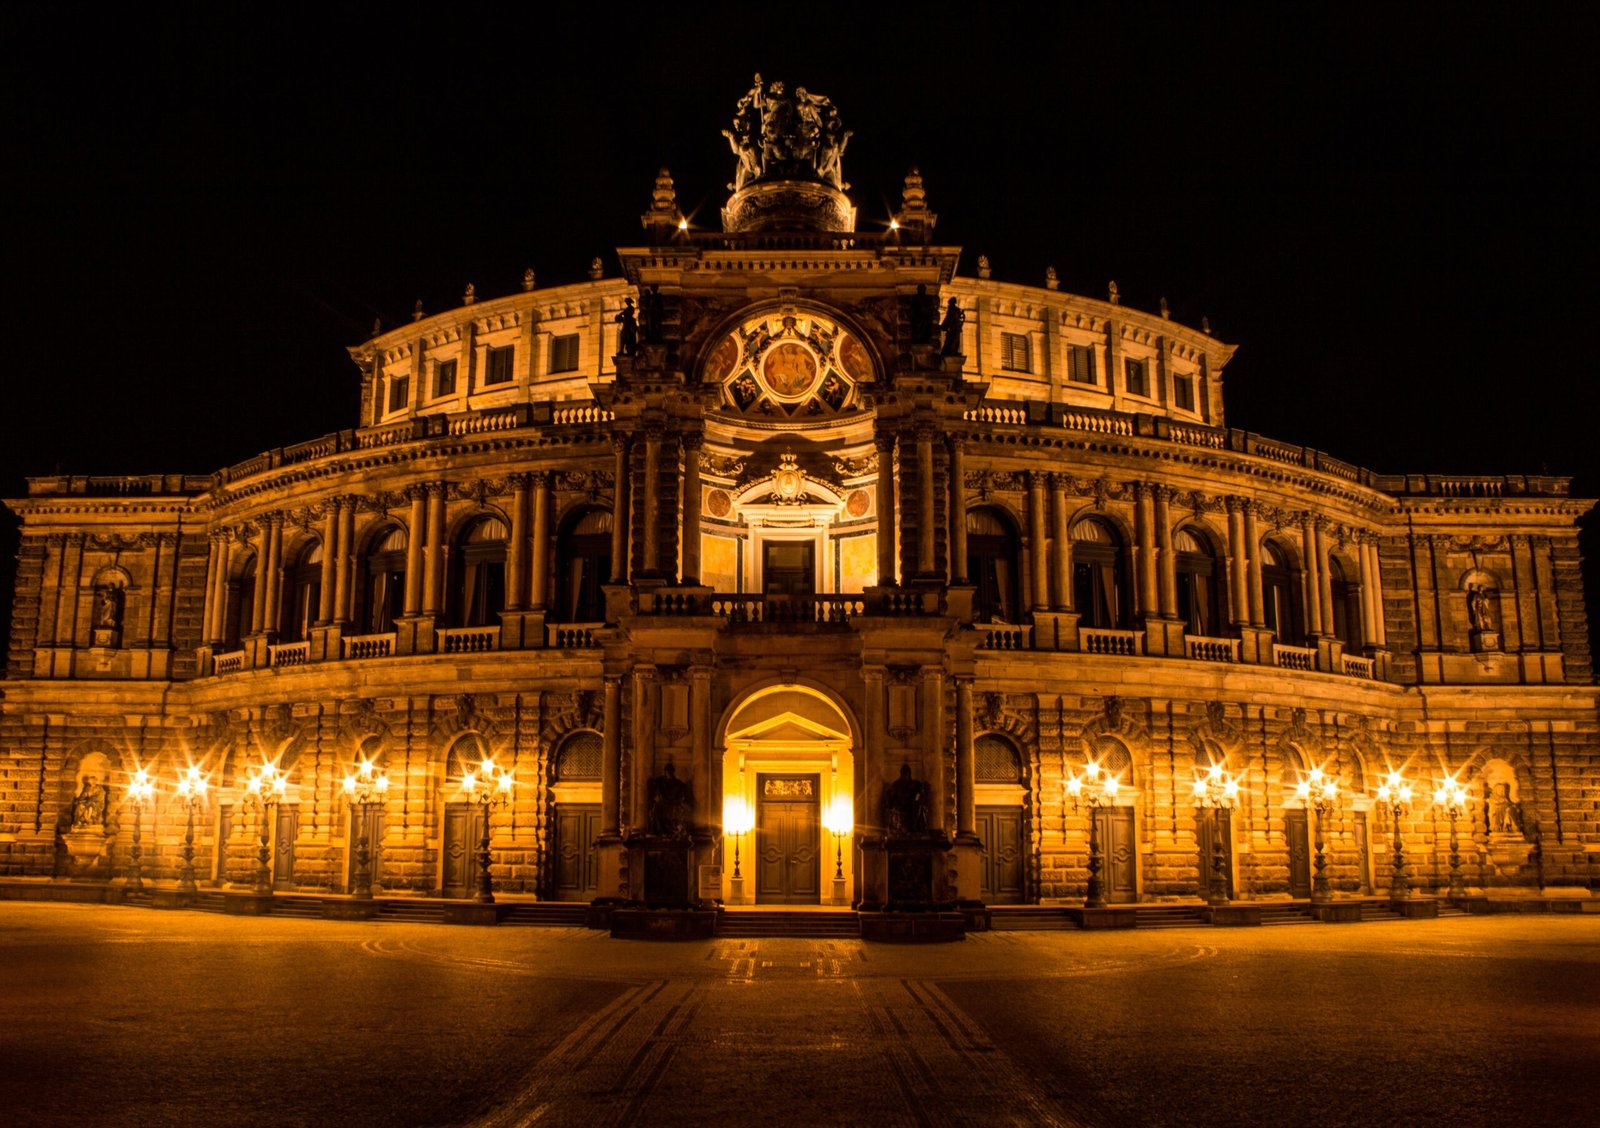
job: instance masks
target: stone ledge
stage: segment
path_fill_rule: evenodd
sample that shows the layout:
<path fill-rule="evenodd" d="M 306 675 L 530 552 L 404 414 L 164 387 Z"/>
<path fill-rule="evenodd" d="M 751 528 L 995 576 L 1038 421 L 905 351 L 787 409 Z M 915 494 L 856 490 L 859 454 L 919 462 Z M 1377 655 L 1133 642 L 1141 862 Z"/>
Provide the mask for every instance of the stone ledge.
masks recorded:
<path fill-rule="evenodd" d="M 454 902 L 443 905 L 443 923 L 458 925 L 485 926 L 498 924 L 508 910 L 508 906 L 496 903 Z"/>
<path fill-rule="evenodd" d="M 1324 923 L 1360 923 L 1363 918 L 1362 904 L 1358 902 L 1345 903 L 1315 904 L 1311 905 L 1311 914 L 1318 921 Z"/>
<path fill-rule="evenodd" d="M 710 939 L 715 935 L 717 916 L 716 910 L 620 908 L 610 912 L 610 935 L 616 939 L 655 940 L 681 940 Z"/>
<path fill-rule="evenodd" d="M 337 899 L 330 898 L 322 902 L 321 910 L 323 920 L 366 920 L 375 918 L 380 910 L 376 900 Z"/>
<path fill-rule="evenodd" d="M 1391 910 L 1409 919 L 1432 919 L 1437 917 L 1439 904 L 1435 899 L 1412 899 L 1388 902 Z"/>
<path fill-rule="evenodd" d="M 227 892 L 223 896 L 223 912 L 229 915 L 267 915 L 271 913 L 275 897 L 271 894 Z"/>
<path fill-rule="evenodd" d="M 864 941 L 903 943 L 938 943 L 965 940 L 966 922 L 963 912 L 950 912 L 885 912 L 875 913 L 863 912 L 859 914 L 861 937 Z"/>
<path fill-rule="evenodd" d="M 1132 905 L 1118 907 L 1096 908 L 1079 907 L 1066 909 L 1067 916 L 1083 929 L 1131 929 L 1137 926 L 1137 909 Z"/>
<path fill-rule="evenodd" d="M 1217 926 L 1258 926 L 1262 924 L 1262 908 L 1257 904 L 1230 904 L 1211 907 L 1205 911 L 1205 919 L 1209 924 Z"/>

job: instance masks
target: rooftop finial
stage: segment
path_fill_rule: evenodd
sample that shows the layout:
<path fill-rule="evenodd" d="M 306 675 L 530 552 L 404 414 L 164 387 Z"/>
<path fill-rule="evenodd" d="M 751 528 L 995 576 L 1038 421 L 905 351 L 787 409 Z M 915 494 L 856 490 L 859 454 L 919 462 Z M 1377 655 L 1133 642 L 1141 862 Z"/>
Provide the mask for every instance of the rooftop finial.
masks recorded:
<path fill-rule="evenodd" d="M 978 264 L 978 274 L 980 279 L 989 279 L 992 273 L 990 261 L 986 255 L 980 255 L 977 260 Z"/>
<path fill-rule="evenodd" d="M 463 305 L 471 305 L 475 303 L 476 299 L 475 287 L 472 283 L 468 283 L 463 295 Z"/>
<path fill-rule="evenodd" d="M 1108 300 L 1111 305 L 1120 305 L 1120 291 L 1115 280 L 1111 280 L 1108 284 Z"/>
<path fill-rule="evenodd" d="M 371 336 L 375 337 L 382 334 L 382 323 L 380 318 L 375 318 L 371 330 Z"/>
<path fill-rule="evenodd" d="M 597 256 L 591 262 L 589 269 L 589 276 L 591 280 L 600 280 L 603 276 L 604 270 L 601 258 Z"/>
<path fill-rule="evenodd" d="M 531 291 L 535 288 L 536 280 L 535 273 L 531 266 L 525 269 L 522 280 L 522 286 L 524 291 Z"/>
<path fill-rule="evenodd" d="M 424 309 L 422 300 L 419 298 L 415 303 L 412 314 L 413 321 L 421 320 L 424 316 Z"/>
<path fill-rule="evenodd" d="M 1168 302 L 1164 295 L 1159 299 L 1159 310 L 1160 316 L 1164 319 L 1170 319 L 1170 310 Z"/>
<path fill-rule="evenodd" d="M 818 180 L 844 192 L 850 186 L 842 180 L 842 154 L 852 133 L 842 127 L 837 109 L 827 97 L 811 93 L 800 85 L 790 94 L 781 80 L 765 84 L 758 72 L 751 88 L 737 103 L 731 129 L 723 131 L 737 160 L 735 180 L 729 187 L 736 192 L 760 180 Z"/>
<path fill-rule="evenodd" d="M 1211 335 L 1211 328 L 1209 318 L 1203 315 L 1201 319 L 1201 329 L 1204 334 Z"/>
<path fill-rule="evenodd" d="M 682 217 L 679 211 L 673 179 L 668 169 L 662 166 L 655 179 L 650 207 L 642 217 L 642 225 L 654 235 L 665 236 L 680 228 Z"/>
<path fill-rule="evenodd" d="M 928 207 L 923 179 L 918 168 L 913 165 L 905 176 L 900 207 L 893 217 L 892 230 L 906 231 L 910 237 L 926 239 L 936 223 L 937 217 Z"/>
<path fill-rule="evenodd" d="M 1050 290 L 1057 290 L 1059 287 L 1059 279 L 1056 268 L 1052 265 L 1046 268 L 1045 282 L 1046 288 Z"/>

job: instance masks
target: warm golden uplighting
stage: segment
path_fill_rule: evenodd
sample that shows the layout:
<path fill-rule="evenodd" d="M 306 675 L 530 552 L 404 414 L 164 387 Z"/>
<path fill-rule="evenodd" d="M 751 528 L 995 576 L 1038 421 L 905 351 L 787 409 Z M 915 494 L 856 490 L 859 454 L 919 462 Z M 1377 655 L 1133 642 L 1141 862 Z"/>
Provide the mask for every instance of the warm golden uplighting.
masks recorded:
<path fill-rule="evenodd" d="M 128 797 L 137 802 L 147 801 L 154 796 L 154 783 L 146 769 L 140 768 L 135 771 L 128 785 Z"/>
<path fill-rule="evenodd" d="M 734 835 L 734 867 L 732 876 L 735 881 L 741 879 L 740 860 L 740 846 L 743 835 L 750 832 L 754 825 L 754 813 L 742 795 L 725 795 L 723 814 L 723 822 L 725 833 Z"/>

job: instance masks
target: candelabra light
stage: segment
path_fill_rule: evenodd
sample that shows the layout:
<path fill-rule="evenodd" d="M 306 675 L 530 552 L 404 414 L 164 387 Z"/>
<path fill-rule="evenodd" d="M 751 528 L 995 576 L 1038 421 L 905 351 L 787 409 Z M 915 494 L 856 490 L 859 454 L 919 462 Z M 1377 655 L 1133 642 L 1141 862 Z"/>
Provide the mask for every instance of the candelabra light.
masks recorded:
<path fill-rule="evenodd" d="M 853 829 L 853 807 L 849 796 L 841 794 L 835 796 L 830 806 L 826 820 L 826 827 L 836 840 L 836 865 L 835 882 L 842 882 L 844 878 L 842 867 L 842 844 L 845 838 L 849 837 Z"/>
<path fill-rule="evenodd" d="M 479 803 L 482 831 L 478 853 L 478 861 L 480 870 L 479 887 L 473 901 L 483 904 L 494 903 L 491 873 L 491 816 L 493 809 L 509 802 L 515 779 L 510 771 L 496 767 L 492 757 L 487 757 L 481 762 L 479 772 L 467 772 L 462 779 L 461 788 L 470 801 Z"/>
<path fill-rule="evenodd" d="M 754 822 L 753 813 L 742 795 L 727 795 L 724 802 L 723 821 L 725 832 L 734 835 L 734 864 L 732 879 L 737 882 L 742 880 L 740 865 L 740 849 L 743 836 L 753 829 Z"/>
<path fill-rule="evenodd" d="M 1448 895 L 1453 899 L 1465 897 L 1465 888 L 1460 869 L 1461 861 L 1459 849 L 1458 820 L 1469 805 L 1469 795 L 1453 776 L 1444 780 L 1432 795 L 1435 804 L 1445 807 L 1450 821 L 1449 856 L 1450 872 L 1449 876 Z"/>
<path fill-rule="evenodd" d="M 1297 787 L 1297 793 L 1305 805 L 1314 812 L 1314 873 L 1311 900 L 1314 905 L 1331 903 L 1333 897 L 1327 871 L 1324 824 L 1327 816 L 1336 806 L 1339 794 L 1338 779 L 1325 774 L 1319 766 L 1311 770 Z"/>
<path fill-rule="evenodd" d="M 130 872 L 124 888 L 133 892 L 143 892 L 142 869 L 141 821 L 143 805 L 154 796 L 154 782 L 143 767 L 136 770 L 127 788 L 127 795 L 134 808 L 134 821 L 130 861 Z"/>
<path fill-rule="evenodd" d="M 1196 777 L 1192 786 L 1192 800 L 1196 810 L 1197 834 L 1202 817 L 1208 820 L 1211 828 L 1211 854 L 1207 879 L 1208 903 L 1215 907 L 1225 906 L 1229 903 L 1225 833 L 1220 811 L 1237 809 L 1240 785 L 1237 779 L 1225 771 L 1220 763 L 1213 763 L 1205 774 Z"/>
<path fill-rule="evenodd" d="M 253 892 L 258 895 L 271 895 L 273 891 L 270 842 L 271 827 L 270 822 L 273 812 L 284 796 L 286 787 L 286 775 L 270 762 L 263 761 L 261 767 L 251 772 L 246 782 L 246 800 L 257 809 L 259 842 L 257 857 L 258 862 Z"/>
<path fill-rule="evenodd" d="M 1089 761 L 1081 772 L 1070 775 L 1065 784 L 1066 795 L 1076 810 L 1083 803 L 1090 808 L 1088 875 L 1084 908 L 1102 908 L 1106 906 L 1100 874 L 1102 862 L 1097 812 L 1100 808 L 1114 805 L 1121 785 L 1118 776 L 1104 771 L 1097 762 Z"/>
<path fill-rule="evenodd" d="M 191 766 L 179 777 L 176 787 L 176 793 L 186 806 L 187 818 L 178 889 L 178 893 L 193 895 L 196 891 L 193 862 L 194 854 L 194 814 L 196 807 L 204 801 L 208 782 L 197 766 Z"/>
<path fill-rule="evenodd" d="M 1413 794 L 1412 788 L 1399 771 L 1393 770 L 1377 790 L 1375 798 L 1379 804 L 1388 808 L 1392 822 L 1393 846 L 1393 876 L 1390 896 L 1392 901 L 1407 901 L 1411 895 L 1409 881 L 1406 873 L 1402 834 L 1401 817 L 1409 809 Z"/>
<path fill-rule="evenodd" d="M 353 826 L 356 830 L 355 871 L 352 877 L 350 893 L 352 897 L 362 900 L 372 900 L 371 856 L 368 832 L 368 813 L 373 806 L 381 805 L 388 790 L 389 782 L 386 772 L 376 768 L 371 760 L 362 759 L 353 772 L 346 774 L 343 780 L 343 790 L 348 798 Z"/>

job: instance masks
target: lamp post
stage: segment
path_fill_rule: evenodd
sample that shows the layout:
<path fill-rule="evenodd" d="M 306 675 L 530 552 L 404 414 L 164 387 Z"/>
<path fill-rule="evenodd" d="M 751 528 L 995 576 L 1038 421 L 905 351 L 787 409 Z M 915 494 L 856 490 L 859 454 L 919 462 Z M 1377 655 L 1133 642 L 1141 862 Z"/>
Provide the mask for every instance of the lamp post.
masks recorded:
<path fill-rule="evenodd" d="M 1097 813 L 1100 808 L 1113 805 L 1121 785 L 1118 777 L 1106 772 L 1096 763 L 1092 761 L 1086 764 L 1082 773 L 1070 775 L 1065 784 L 1067 795 L 1076 811 L 1082 801 L 1090 808 L 1088 875 L 1084 908 L 1106 908 L 1100 875 L 1102 863 Z"/>
<path fill-rule="evenodd" d="M 845 878 L 842 867 L 842 846 L 844 839 L 853 832 L 853 806 L 849 796 L 842 794 L 836 794 L 830 806 L 826 820 L 826 826 L 835 839 L 836 849 L 835 895 L 834 899 L 836 903 L 843 903 Z"/>
<path fill-rule="evenodd" d="M 1434 803 L 1445 807 L 1450 821 L 1449 856 L 1450 873 L 1449 877 L 1448 896 L 1453 899 L 1465 897 L 1464 881 L 1460 872 L 1461 860 L 1459 851 L 1458 820 L 1467 807 L 1469 801 L 1468 792 L 1452 777 L 1443 781 L 1433 794 Z"/>
<path fill-rule="evenodd" d="M 371 807 L 382 803 L 389 784 L 386 772 L 376 768 L 372 761 L 363 759 L 359 762 L 354 772 L 347 774 L 343 780 L 343 790 L 348 797 L 353 827 L 356 831 L 355 870 L 352 879 L 350 893 L 352 897 L 362 900 L 372 900 L 371 858 L 367 828 L 367 816 Z"/>
<path fill-rule="evenodd" d="M 187 814 L 186 828 L 178 888 L 178 893 L 193 895 L 196 891 L 193 862 L 194 854 L 194 810 L 205 798 L 208 783 L 197 766 L 190 766 L 179 778 L 176 788 L 177 794 L 186 806 Z"/>
<path fill-rule="evenodd" d="M 1192 787 L 1192 800 L 1196 810 L 1197 832 L 1203 812 L 1211 827 L 1211 854 L 1207 879 L 1207 902 L 1214 907 L 1226 906 L 1229 902 L 1227 876 L 1227 857 L 1220 811 L 1237 809 L 1240 784 L 1237 779 L 1224 771 L 1221 763 L 1212 763 L 1207 773 L 1196 777 Z"/>
<path fill-rule="evenodd" d="M 733 870 L 730 882 L 730 900 L 734 903 L 743 903 L 743 880 L 740 865 L 740 849 L 743 836 L 753 828 L 754 822 L 753 813 L 742 795 L 732 794 L 724 797 L 723 823 L 725 832 L 734 836 Z"/>
<path fill-rule="evenodd" d="M 1327 869 L 1325 849 L 1324 824 L 1327 814 L 1336 806 L 1339 790 L 1337 778 L 1326 775 L 1319 766 L 1313 769 L 1298 785 L 1297 793 L 1305 804 L 1315 812 L 1314 835 L 1314 873 L 1311 901 L 1314 905 L 1327 904 L 1333 900 Z"/>
<path fill-rule="evenodd" d="M 470 800 L 479 803 L 482 832 L 478 853 L 480 872 L 479 887 L 473 901 L 482 904 L 494 904 L 491 873 L 491 814 L 493 809 L 508 803 L 515 781 L 510 771 L 497 768 L 490 756 L 481 761 L 479 772 L 467 772 L 463 777 L 461 787 Z"/>
<path fill-rule="evenodd" d="M 252 771 L 246 782 L 247 800 L 257 808 L 259 843 L 257 854 L 258 863 L 253 891 L 256 895 L 273 895 L 270 841 L 270 819 L 273 811 L 285 794 L 286 774 L 278 770 L 275 765 L 264 761 L 260 768 Z"/>
<path fill-rule="evenodd" d="M 134 822 L 130 861 L 130 873 L 124 887 L 130 891 L 143 892 L 142 869 L 141 825 L 142 806 L 154 795 L 154 784 L 145 768 L 138 768 L 128 784 L 127 794 L 134 808 Z"/>
<path fill-rule="evenodd" d="M 1388 808 L 1393 825 L 1393 876 L 1390 893 L 1391 901 L 1408 901 L 1412 895 L 1406 873 L 1400 816 L 1408 810 L 1413 794 L 1412 788 L 1399 771 L 1390 772 L 1383 784 L 1376 791 L 1376 801 Z"/>

